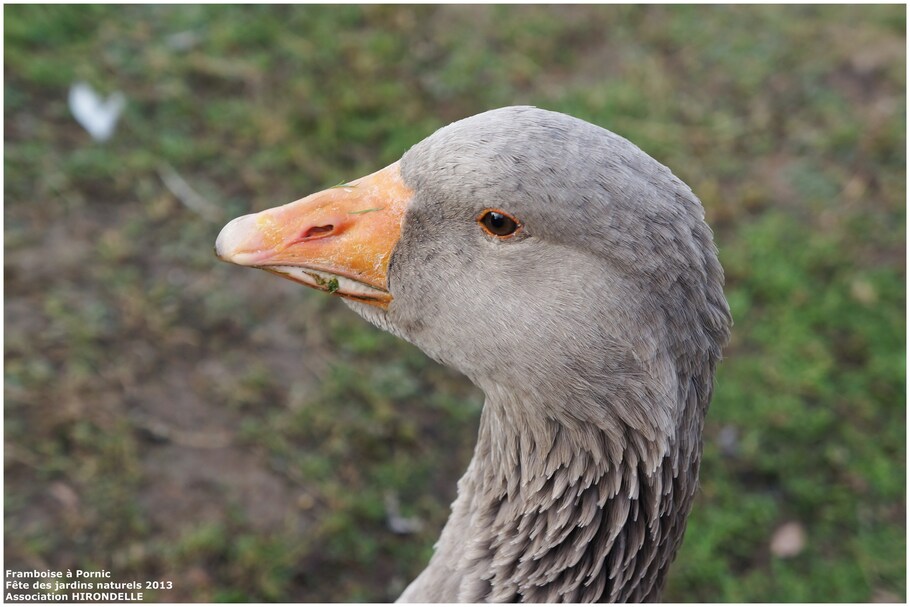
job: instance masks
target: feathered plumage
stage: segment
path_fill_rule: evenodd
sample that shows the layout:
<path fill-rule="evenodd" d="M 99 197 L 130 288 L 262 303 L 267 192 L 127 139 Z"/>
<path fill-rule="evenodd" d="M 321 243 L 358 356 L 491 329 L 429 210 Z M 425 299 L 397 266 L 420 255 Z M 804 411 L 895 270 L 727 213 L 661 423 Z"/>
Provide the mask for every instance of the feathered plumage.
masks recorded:
<path fill-rule="evenodd" d="M 527 107 L 511 107 L 480 114 L 445 127 L 407 151 L 400 162 L 353 184 L 356 194 L 321 193 L 274 211 L 295 225 L 270 241 L 254 226 L 279 215 L 240 218 L 219 237 L 219 255 L 240 264 L 261 266 L 325 290 L 325 276 L 338 275 L 349 281 L 339 293 L 353 309 L 378 326 L 415 344 L 435 359 L 466 374 L 486 395 L 476 449 L 430 564 L 399 599 L 405 601 L 642 601 L 659 599 L 667 569 L 681 542 L 697 481 L 704 415 L 711 397 L 714 371 L 732 324 L 722 290 L 723 274 L 698 198 L 666 168 L 626 140 L 599 127 L 565 115 Z M 350 230 L 379 229 L 391 245 L 374 246 L 377 239 L 348 236 L 348 217 L 337 213 L 381 199 Z M 498 234 L 489 231 L 490 211 L 515 221 Z M 325 248 L 338 245 L 345 253 L 322 254 Z"/>

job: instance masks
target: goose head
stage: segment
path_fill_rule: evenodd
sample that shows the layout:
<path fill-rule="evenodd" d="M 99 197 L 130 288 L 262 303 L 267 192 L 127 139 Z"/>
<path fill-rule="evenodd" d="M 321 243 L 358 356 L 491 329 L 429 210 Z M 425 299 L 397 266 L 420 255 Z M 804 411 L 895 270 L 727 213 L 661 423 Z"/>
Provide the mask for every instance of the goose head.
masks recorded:
<path fill-rule="evenodd" d="M 228 262 L 260 268 L 338 296 L 366 320 L 414 344 L 434 359 L 463 373 L 484 391 L 487 397 L 477 449 L 432 562 L 403 598 L 421 600 L 533 600 L 653 597 L 639 587 L 649 578 L 648 592 L 658 592 L 665 567 L 649 564 L 639 572 L 638 587 L 619 583 L 602 564 L 612 558 L 633 501 L 655 546 L 665 544 L 672 559 L 684 526 L 669 543 L 657 534 L 670 534 L 671 525 L 661 525 L 661 501 L 669 494 L 675 516 L 685 522 L 697 473 L 703 415 L 710 398 L 714 369 L 729 333 L 730 315 L 722 291 L 723 275 L 701 205 L 690 189 L 661 164 L 618 135 L 571 116 L 529 107 L 510 107 L 479 114 L 444 127 L 406 152 L 400 160 L 374 174 L 273 209 L 235 219 L 218 236 L 215 253 Z M 601 513 L 601 522 L 548 522 L 546 532 L 518 531 L 522 521 L 562 500 L 579 509 L 593 490 L 598 494 L 587 508 Z M 575 560 L 552 557 L 567 541 L 580 542 L 572 530 L 593 529 L 585 542 L 598 545 L 598 554 Z M 573 585 L 564 571 L 589 560 L 588 571 Z M 511 534 L 517 537 L 522 550 L 502 548 Z M 638 487 L 649 487 L 651 503 L 645 503 Z M 477 528 L 480 510 L 490 519 Z M 626 507 L 626 518 L 610 513 Z M 457 582 L 440 583 L 441 573 Z M 459 551 L 449 544 L 474 547 Z"/>

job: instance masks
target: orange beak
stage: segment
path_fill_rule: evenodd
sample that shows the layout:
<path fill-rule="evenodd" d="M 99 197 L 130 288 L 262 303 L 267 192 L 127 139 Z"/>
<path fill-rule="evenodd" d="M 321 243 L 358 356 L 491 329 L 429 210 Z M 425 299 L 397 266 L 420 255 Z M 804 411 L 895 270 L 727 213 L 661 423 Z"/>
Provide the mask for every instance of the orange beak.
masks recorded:
<path fill-rule="evenodd" d="M 337 186 L 282 206 L 234 219 L 223 228 L 216 241 L 215 250 L 219 258 L 240 265 L 261 268 L 305 285 L 383 308 L 387 307 L 392 298 L 388 291 L 388 269 L 390 257 L 400 237 L 404 214 L 413 192 L 403 183 L 397 162 L 382 170 L 349 183 Z"/>

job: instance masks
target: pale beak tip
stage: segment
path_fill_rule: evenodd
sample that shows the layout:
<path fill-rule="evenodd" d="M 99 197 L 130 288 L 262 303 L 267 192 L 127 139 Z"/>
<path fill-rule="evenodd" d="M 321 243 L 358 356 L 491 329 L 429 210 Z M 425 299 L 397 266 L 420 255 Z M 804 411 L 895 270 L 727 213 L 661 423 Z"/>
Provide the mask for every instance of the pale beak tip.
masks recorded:
<path fill-rule="evenodd" d="M 255 215 L 246 215 L 234 219 L 224 226 L 216 239 L 215 246 L 215 255 L 221 260 L 240 265 L 250 265 L 261 257 L 262 243 L 261 235 L 252 219 Z"/>

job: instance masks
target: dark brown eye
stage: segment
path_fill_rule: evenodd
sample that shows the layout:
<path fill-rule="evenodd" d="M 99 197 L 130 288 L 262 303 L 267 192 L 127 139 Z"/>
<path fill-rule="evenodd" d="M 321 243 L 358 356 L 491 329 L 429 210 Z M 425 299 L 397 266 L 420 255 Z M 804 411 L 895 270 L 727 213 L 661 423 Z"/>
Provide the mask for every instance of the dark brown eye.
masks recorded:
<path fill-rule="evenodd" d="M 492 235 L 503 238 L 509 237 L 519 230 L 521 224 L 515 219 L 509 215 L 501 211 L 493 210 L 486 210 L 478 217 L 478 221 L 486 231 Z"/>

